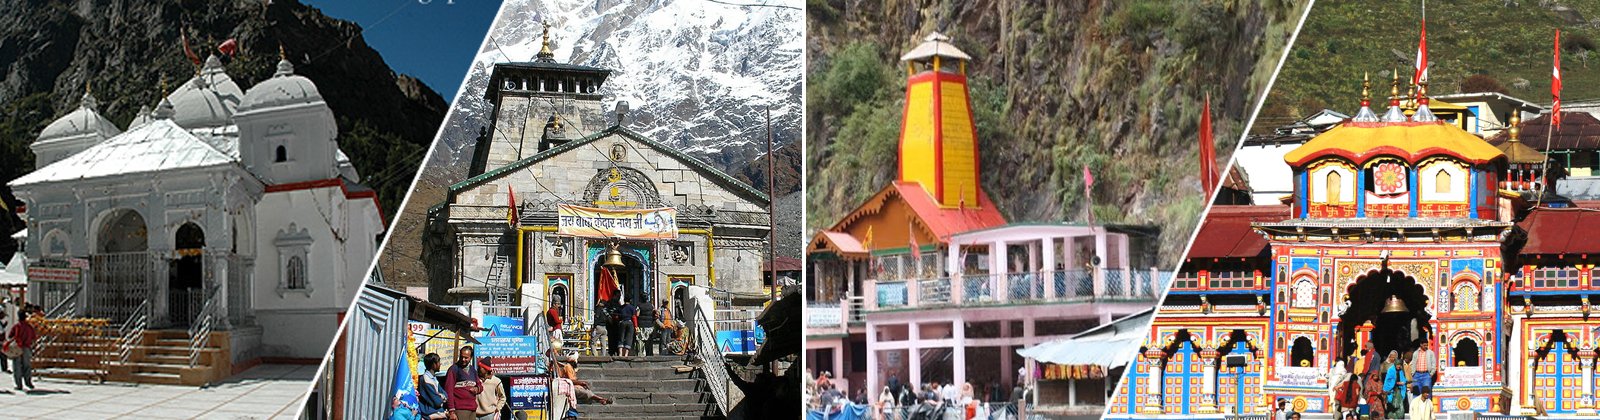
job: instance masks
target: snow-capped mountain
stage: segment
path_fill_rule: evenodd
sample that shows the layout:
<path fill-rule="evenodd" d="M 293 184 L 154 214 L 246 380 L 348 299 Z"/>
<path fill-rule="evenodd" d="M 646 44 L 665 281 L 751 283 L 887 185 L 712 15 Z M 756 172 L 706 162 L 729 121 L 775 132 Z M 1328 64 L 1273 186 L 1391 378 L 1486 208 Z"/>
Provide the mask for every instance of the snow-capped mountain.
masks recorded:
<path fill-rule="evenodd" d="M 614 71 L 602 89 L 608 105 L 620 100 L 630 103 L 629 127 L 661 142 L 692 154 L 733 173 L 763 154 L 766 133 L 764 109 L 771 107 L 773 137 L 779 146 L 798 141 L 801 131 L 803 62 L 803 3 L 799 0 L 767 0 L 764 6 L 739 6 L 694 0 L 621 1 L 615 0 L 507 0 L 464 84 L 446 127 L 478 127 L 489 122 L 490 104 L 482 97 L 493 63 L 531 61 L 541 46 L 542 22 L 549 24 L 556 61 L 606 68 Z M 428 168 L 447 168 L 446 172 L 428 174 L 444 181 L 459 181 L 471 159 L 471 143 L 477 129 L 446 129 Z"/>

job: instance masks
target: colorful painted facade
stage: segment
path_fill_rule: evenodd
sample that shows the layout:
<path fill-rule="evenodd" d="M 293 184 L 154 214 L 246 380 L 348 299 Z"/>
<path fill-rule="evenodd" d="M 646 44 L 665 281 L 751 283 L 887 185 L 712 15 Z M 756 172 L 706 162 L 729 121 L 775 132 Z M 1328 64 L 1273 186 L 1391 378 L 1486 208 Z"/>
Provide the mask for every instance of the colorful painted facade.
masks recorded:
<path fill-rule="evenodd" d="M 1197 417 L 1269 413 L 1272 402 L 1282 397 L 1296 412 L 1325 413 L 1332 411 L 1330 369 L 1335 361 L 1349 367 L 1368 342 L 1379 354 L 1406 353 L 1426 345 L 1439 355 L 1433 399 L 1436 411 L 1559 416 L 1593 413 L 1594 365 L 1600 322 L 1588 316 L 1594 269 L 1592 254 L 1600 251 L 1593 228 L 1578 224 L 1600 204 L 1561 199 L 1542 191 L 1529 170 L 1545 163 L 1517 144 L 1495 146 L 1432 113 L 1425 98 L 1407 106 L 1396 99 L 1382 118 L 1364 104 L 1356 116 L 1319 135 L 1283 156 L 1293 175 L 1293 193 L 1279 205 L 1216 205 L 1210 211 L 1126 381 L 1113 397 L 1110 418 Z"/>
<path fill-rule="evenodd" d="M 1042 366 L 1016 353 L 1019 349 L 1075 334 L 1152 307 L 1164 276 L 1142 263 L 1155 257 L 1136 242 L 1157 235 L 1142 227 L 1113 227 L 1067 223 L 1008 223 L 979 183 L 978 148 L 966 83 L 967 55 L 936 33 L 900 58 L 908 71 L 905 112 L 900 139 L 898 177 L 830 227 L 816 234 L 808 244 L 807 368 L 834 375 L 834 383 L 850 393 L 867 390 L 875 396 L 893 376 L 903 383 L 972 383 L 983 402 L 1007 399 L 1014 385 L 1037 386 L 1042 400 L 1098 414 L 1104 400 L 1093 399 L 1117 381 L 1104 366 Z"/>

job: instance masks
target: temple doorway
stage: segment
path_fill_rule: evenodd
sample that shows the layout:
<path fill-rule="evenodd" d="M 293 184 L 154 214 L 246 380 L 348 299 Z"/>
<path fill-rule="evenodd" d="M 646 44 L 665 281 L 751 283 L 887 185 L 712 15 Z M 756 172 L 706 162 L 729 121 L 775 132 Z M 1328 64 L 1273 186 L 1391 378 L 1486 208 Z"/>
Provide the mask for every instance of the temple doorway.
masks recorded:
<path fill-rule="evenodd" d="M 592 270 L 596 293 L 595 292 L 594 308 L 611 308 L 613 303 L 618 306 L 625 302 L 619 298 L 641 307 L 647 307 L 650 301 L 650 292 L 648 282 L 649 275 L 647 267 L 638 251 L 619 246 L 620 258 L 623 263 L 621 267 L 604 267 L 608 251 L 602 249 L 597 258 L 593 261 Z M 607 301 L 600 291 L 604 285 L 602 269 L 609 269 L 615 281 L 620 293 Z"/>
<path fill-rule="evenodd" d="M 1409 353 L 1430 340 L 1433 332 L 1430 325 L 1431 315 L 1426 311 L 1428 299 L 1424 290 L 1410 275 L 1384 268 L 1361 277 L 1347 288 L 1350 306 L 1341 314 L 1337 329 L 1337 337 L 1342 360 L 1349 360 L 1359 345 L 1365 347 L 1365 341 L 1370 341 L 1376 352 L 1374 361 L 1380 361 L 1391 352 L 1397 352 L 1402 355 Z"/>
<path fill-rule="evenodd" d="M 174 238 L 176 257 L 169 261 L 168 280 L 168 321 L 173 325 L 189 325 L 203 304 L 203 250 L 205 243 L 205 236 L 201 228 L 193 223 L 187 223 L 179 227 Z"/>

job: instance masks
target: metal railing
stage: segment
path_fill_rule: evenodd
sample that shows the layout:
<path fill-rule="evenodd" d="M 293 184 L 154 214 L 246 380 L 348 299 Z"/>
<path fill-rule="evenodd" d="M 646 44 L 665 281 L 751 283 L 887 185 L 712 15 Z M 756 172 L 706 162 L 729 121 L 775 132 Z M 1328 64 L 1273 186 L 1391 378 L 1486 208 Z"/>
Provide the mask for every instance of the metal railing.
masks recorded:
<path fill-rule="evenodd" d="M 730 407 L 729 396 L 729 388 L 731 383 L 725 359 L 716 341 L 716 332 L 705 317 L 695 315 L 694 339 L 695 353 L 701 362 L 700 368 L 715 399 L 721 414 L 726 415 Z"/>
<path fill-rule="evenodd" d="M 64 297 L 56 301 L 45 314 L 46 318 L 52 319 L 77 316 L 77 301 L 79 296 L 83 294 L 85 283 L 79 282 L 76 286 L 71 288 L 71 292 Z M 45 300 L 47 303 L 51 297 L 47 294 Z M 56 284 L 39 282 L 34 284 Z"/>
<path fill-rule="evenodd" d="M 213 330 L 214 324 L 218 317 L 218 306 L 216 295 L 219 288 L 211 287 L 209 291 L 205 291 L 205 297 L 198 313 L 191 324 L 189 330 L 190 337 L 189 350 L 189 366 L 193 367 L 198 364 L 201 355 L 210 343 L 210 337 Z"/>
<path fill-rule="evenodd" d="M 1010 273 L 971 274 L 950 277 L 879 281 L 869 281 L 869 309 L 892 309 L 909 307 L 1074 301 L 1136 301 L 1154 299 L 1172 283 L 1172 273 L 1148 269 L 1111 268 L 1092 270 L 1080 269 L 1014 272 Z"/>
<path fill-rule="evenodd" d="M 919 280 L 918 289 L 919 292 L 918 301 L 922 303 L 946 303 L 950 302 L 951 296 L 951 283 L 950 278 L 946 277 L 939 278 Z"/>
<path fill-rule="evenodd" d="M 119 326 L 116 341 L 118 360 L 120 364 L 127 364 L 135 347 L 141 344 L 145 333 L 148 329 L 149 323 L 152 316 L 152 308 L 149 300 L 145 300 L 132 311 L 123 323 Z"/>

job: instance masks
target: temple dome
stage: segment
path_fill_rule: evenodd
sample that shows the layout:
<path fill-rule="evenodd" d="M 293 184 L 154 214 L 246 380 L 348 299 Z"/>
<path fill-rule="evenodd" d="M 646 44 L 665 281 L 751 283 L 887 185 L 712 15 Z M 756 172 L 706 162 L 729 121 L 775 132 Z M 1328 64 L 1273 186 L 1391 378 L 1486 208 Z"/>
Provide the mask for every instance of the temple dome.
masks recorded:
<path fill-rule="evenodd" d="M 44 143 L 53 140 L 89 134 L 96 134 L 104 138 L 109 138 L 123 132 L 117 126 L 97 112 L 97 102 L 92 95 L 85 93 L 79 107 L 73 111 L 51 122 L 40 134 L 36 143 Z"/>
<path fill-rule="evenodd" d="M 173 121 L 182 126 L 190 129 L 225 126 L 231 124 L 231 118 L 244 95 L 242 90 L 225 72 L 219 59 L 214 55 L 208 58 L 198 74 L 183 84 L 166 98 L 171 101 L 174 110 Z"/>
<path fill-rule="evenodd" d="M 274 76 L 252 87 L 245 95 L 238 109 L 239 113 L 279 107 L 290 106 L 323 102 L 323 98 L 314 83 L 308 78 L 294 74 L 293 64 L 286 60 L 280 60 Z"/>

